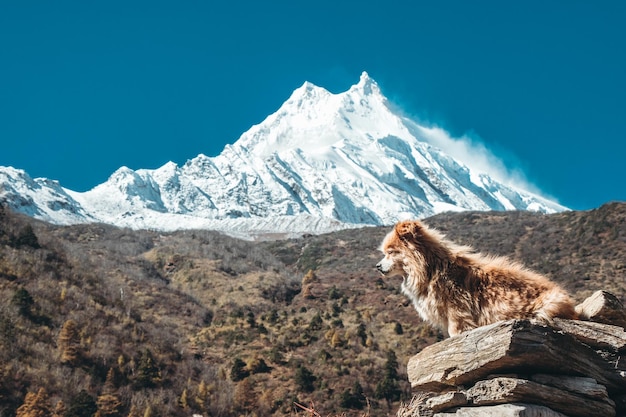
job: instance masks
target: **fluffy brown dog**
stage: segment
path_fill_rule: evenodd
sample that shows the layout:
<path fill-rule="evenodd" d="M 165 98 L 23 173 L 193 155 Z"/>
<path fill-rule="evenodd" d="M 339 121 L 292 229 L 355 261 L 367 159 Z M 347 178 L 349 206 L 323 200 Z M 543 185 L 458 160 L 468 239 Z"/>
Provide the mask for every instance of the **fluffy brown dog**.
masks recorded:
<path fill-rule="evenodd" d="M 517 318 L 536 318 L 549 321 L 555 317 L 572 319 L 576 317 L 573 302 L 565 291 L 545 277 L 503 257 L 492 257 L 473 252 L 471 248 L 457 245 L 446 240 L 444 236 L 417 221 L 402 221 L 384 239 L 381 248 L 385 256 L 377 265 L 377 269 L 386 276 L 402 276 L 402 292 L 411 299 L 416 310 L 424 320 L 440 328 L 451 337 L 467 330 L 499 321 Z"/>

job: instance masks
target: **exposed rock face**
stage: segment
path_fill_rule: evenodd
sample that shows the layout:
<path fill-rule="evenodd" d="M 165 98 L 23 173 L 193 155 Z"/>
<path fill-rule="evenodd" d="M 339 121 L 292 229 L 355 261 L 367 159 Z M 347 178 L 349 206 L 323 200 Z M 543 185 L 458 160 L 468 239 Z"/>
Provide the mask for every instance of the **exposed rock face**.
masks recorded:
<path fill-rule="evenodd" d="M 604 323 L 556 319 L 550 325 L 530 320 L 512 320 L 478 328 L 427 347 L 408 361 L 408 376 L 416 395 L 411 403 L 400 408 L 397 416 L 474 416 L 478 417 L 497 416 L 596 416 L 601 417 L 626 416 L 626 361 L 622 360 L 626 347 L 626 332 L 623 326 Z M 617 298 L 605 292 L 598 292 L 577 307 L 581 316 L 589 320 L 608 321 L 622 317 L 623 307 Z"/>

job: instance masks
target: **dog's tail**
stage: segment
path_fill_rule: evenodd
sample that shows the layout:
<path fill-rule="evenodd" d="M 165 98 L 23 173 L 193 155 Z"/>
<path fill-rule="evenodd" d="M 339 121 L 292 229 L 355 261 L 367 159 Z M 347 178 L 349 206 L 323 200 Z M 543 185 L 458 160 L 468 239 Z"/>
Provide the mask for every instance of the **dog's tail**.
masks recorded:
<path fill-rule="evenodd" d="M 573 301 L 567 293 L 560 288 L 556 287 L 549 291 L 548 291 L 541 295 L 538 301 L 539 308 L 536 312 L 536 318 L 552 323 L 552 318 L 573 319 L 573 320 L 578 319 L 578 315 L 575 309 Z"/>

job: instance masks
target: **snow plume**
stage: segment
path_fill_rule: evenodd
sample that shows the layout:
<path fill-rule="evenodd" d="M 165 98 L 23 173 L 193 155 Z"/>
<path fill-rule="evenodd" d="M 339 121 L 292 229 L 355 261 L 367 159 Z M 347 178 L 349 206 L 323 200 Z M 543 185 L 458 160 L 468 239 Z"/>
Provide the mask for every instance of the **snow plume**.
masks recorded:
<path fill-rule="evenodd" d="M 497 156 L 485 146 L 484 142 L 477 134 L 465 134 L 459 138 L 455 138 L 447 131 L 440 127 L 423 123 L 417 124 L 408 119 L 410 124 L 420 133 L 419 137 L 431 145 L 440 149 L 445 153 L 464 164 L 474 171 L 486 174 L 502 183 L 529 191 L 540 196 L 554 200 L 554 198 L 547 196 L 536 186 L 529 181 L 523 171 L 519 166 L 519 162 L 515 162 L 515 157 L 511 156 L 507 158 L 507 163 L 501 158 Z"/>

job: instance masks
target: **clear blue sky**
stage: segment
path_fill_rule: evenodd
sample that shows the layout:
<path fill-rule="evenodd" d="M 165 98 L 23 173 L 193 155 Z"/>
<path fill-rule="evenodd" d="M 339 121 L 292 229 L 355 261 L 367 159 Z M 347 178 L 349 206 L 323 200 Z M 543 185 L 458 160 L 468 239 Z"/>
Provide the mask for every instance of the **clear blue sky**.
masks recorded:
<path fill-rule="evenodd" d="M 348 89 L 365 69 L 379 84 L 384 94 L 410 114 L 440 126 L 457 136 L 469 133 L 513 168 L 520 168 L 539 189 L 573 209 L 590 209 L 612 200 L 626 199 L 626 1 L 393 1 L 312 1 L 298 0 L 276 1 L 30 1 L 2 1 L 0 14 L 0 165 L 25 169 L 31 176 L 58 179 L 64 187 L 82 192 L 102 182 L 118 167 L 156 168 L 171 160 L 180 164 L 200 153 L 213 156 L 277 108 L 306 80 L 337 93 Z"/>

